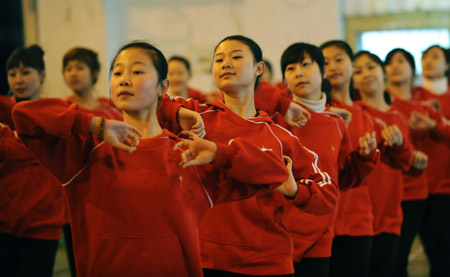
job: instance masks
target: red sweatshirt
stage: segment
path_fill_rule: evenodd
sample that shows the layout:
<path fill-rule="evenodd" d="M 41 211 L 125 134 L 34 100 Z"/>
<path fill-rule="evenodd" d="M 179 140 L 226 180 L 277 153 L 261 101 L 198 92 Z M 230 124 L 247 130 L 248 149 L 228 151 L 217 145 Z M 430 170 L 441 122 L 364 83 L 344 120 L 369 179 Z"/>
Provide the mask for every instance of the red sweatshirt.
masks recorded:
<path fill-rule="evenodd" d="M 179 166 L 180 153 L 172 150 L 179 139 L 167 130 L 157 137 L 141 140 L 135 152 L 130 154 L 112 147 L 107 143 L 99 141 L 89 133 L 92 115 L 79 111 L 76 104 L 71 105 L 55 98 L 21 103 L 14 108 L 13 116 L 18 132 L 27 145 L 64 185 L 69 202 L 76 264 L 80 276 L 202 276 L 198 238 L 198 225 L 206 210 L 216 203 L 244 198 L 253 195 L 259 187 L 245 184 L 265 185 L 259 188 L 274 189 L 287 179 L 286 167 L 274 152 L 264 151 L 239 138 L 219 146 L 215 164 L 183 169 Z"/>
<path fill-rule="evenodd" d="M 306 125 L 301 128 L 287 127 L 282 116 L 277 115 L 274 120 L 285 127 L 300 139 L 304 145 L 319 155 L 322 167 L 325 171 L 329 173 L 332 179 L 340 181 L 338 183 L 341 190 L 359 186 L 366 177 L 375 167 L 379 159 L 379 154 L 376 150 L 366 158 L 359 155 L 359 148 L 353 151 L 348 132 L 344 122 L 335 114 L 330 112 L 317 113 L 310 110 L 311 118 Z M 285 215 L 285 220 L 294 240 L 294 262 L 300 262 L 303 257 L 330 257 L 332 241 L 334 237 L 334 221 L 337 213 L 337 209 L 323 215 L 312 215 L 304 212 L 291 205 L 287 205 Z"/>
<path fill-rule="evenodd" d="M 429 157 L 427 169 L 428 185 L 429 194 L 450 194 L 450 171 L 448 170 L 450 166 L 450 149 L 448 142 L 436 141 L 432 136 L 425 139 L 422 147 L 418 148 L 422 151 L 426 153 Z M 415 87 L 412 92 L 413 99 L 423 101 L 436 100 L 439 104 L 441 113 L 445 118 L 450 119 L 450 86 L 448 92 L 441 95 L 436 95 L 421 87 Z M 446 127 L 441 125 L 440 128 Z"/>
<path fill-rule="evenodd" d="M 428 191 L 427 168 L 424 173 L 418 170 L 411 169 L 408 173 L 404 174 L 404 182 L 405 186 L 404 195 L 404 200 L 408 201 L 413 200 L 422 200 L 428 198 Z M 412 111 L 414 111 L 430 115 L 434 119 L 438 120 L 440 126 L 444 125 L 440 115 L 429 106 L 420 101 L 414 100 L 404 100 L 391 95 L 393 102 L 392 106 L 401 112 L 406 118 L 410 117 Z M 410 131 L 410 137 L 411 141 L 416 149 L 420 150 L 423 148 L 427 149 L 427 145 L 434 142 L 428 136 L 429 132 L 417 131 Z"/>
<path fill-rule="evenodd" d="M 39 162 L 25 146 L 22 142 L 8 126 L 0 123 L 0 218 L 0 232 L 8 233 L 15 236 L 38 239 L 55 240 L 60 240 L 64 217 L 64 200 L 60 184 L 56 178 L 44 167 Z"/>
<path fill-rule="evenodd" d="M 13 98 L 1 95 L 0 96 L 0 122 L 7 125 L 13 130 L 14 130 L 14 128 L 11 116 L 12 107 L 14 106 L 15 102 Z"/>
<path fill-rule="evenodd" d="M 87 109 L 80 106 L 79 105 L 79 110 L 91 113 L 97 116 L 104 117 L 108 119 L 113 119 L 122 121 L 123 119 L 122 112 L 114 106 L 114 105 L 111 99 L 103 98 L 97 98 L 96 100 L 100 102 L 100 106 L 93 109 Z M 70 103 L 70 104 L 75 103 L 73 96 L 66 97 L 66 101 Z"/>
<path fill-rule="evenodd" d="M 352 236 L 373 236 L 373 222 L 372 207 L 369 190 L 367 184 L 369 178 L 379 178 L 372 173 L 364 181 L 362 185 L 349 190 L 341 191 L 338 212 L 335 222 L 335 236 L 347 235 Z M 350 106 L 333 97 L 332 102 L 332 107 L 344 108 L 352 113 L 352 118 L 347 129 L 349 133 L 351 142 L 354 147 L 359 145 L 359 137 L 364 136 L 367 132 L 371 134 L 374 130 L 379 135 L 381 128 L 375 120 L 369 115 L 358 105 Z"/>
<path fill-rule="evenodd" d="M 283 220 L 283 211 L 285 203 L 284 196 L 277 192 L 268 192 L 243 201 L 228 203 L 208 211 L 200 226 L 200 233 L 203 267 L 213 269 L 249 275 L 281 275 L 293 273 L 292 254 L 292 239 Z M 201 113 L 206 129 L 206 138 L 215 141 L 222 142 L 238 137 L 245 138 L 257 146 L 277 153 L 280 158 L 284 155 L 290 156 L 293 162 L 293 172 L 299 186 L 299 190 L 292 202 L 309 213 L 324 214 L 334 209 L 338 197 L 336 184 L 331 182 L 328 175 L 320 170 L 317 166 L 317 155 L 303 147 L 295 136 L 283 128 L 273 123 L 261 110 L 258 117 L 246 119 L 239 116 L 226 107 L 223 103 L 218 101 L 200 105 L 195 101 L 175 98 L 174 101 L 180 103 L 187 108 Z M 173 105 L 172 112 L 165 116 L 175 122 L 177 106 Z"/>
<path fill-rule="evenodd" d="M 392 108 L 385 112 L 380 111 L 362 102 L 358 101 L 354 105 L 359 105 L 364 111 L 375 117 L 377 121 L 384 125 L 388 126 L 396 124 L 402 132 L 404 141 L 403 145 L 394 147 L 388 147 L 382 146 L 381 155 L 382 162 L 377 166 L 372 174 L 378 178 L 368 178 L 368 186 L 370 194 L 374 219 L 373 226 L 375 236 L 381 233 L 391 233 L 400 235 L 401 226 L 403 217 L 401 206 L 401 202 L 403 199 L 403 191 L 404 189 L 402 173 L 409 170 L 413 160 L 413 148 L 409 140 L 409 131 L 407 121 L 400 112 Z"/>

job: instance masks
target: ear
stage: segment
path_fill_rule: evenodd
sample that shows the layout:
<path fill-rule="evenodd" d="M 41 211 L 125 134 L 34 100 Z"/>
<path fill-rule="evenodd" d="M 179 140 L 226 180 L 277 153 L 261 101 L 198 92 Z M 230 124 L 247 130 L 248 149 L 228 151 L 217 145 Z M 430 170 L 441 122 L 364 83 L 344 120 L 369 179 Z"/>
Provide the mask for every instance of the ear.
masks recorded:
<path fill-rule="evenodd" d="M 161 93 L 160 97 L 161 96 L 167 93 L 169 86 L 169 81 L 170 80 L 166 79 L 162 81 L 161 84 Z"/>
<path fill-rule="evenodd" d="M 41 70 L 40 77 L 40 84 L 42 85 L 44 82 L 46 77 L 46 73 L 44 69 L 42 72 Z"/>
<path fill-rule="evenodd" d="M 257 76 L 263 75 L 262 74 L 264 71 L 265 67 L 265 63 L 262 61 L 260 62 L 259 62 L 254 66 L 256 66 L 256 70 L 254 75 Z"/>

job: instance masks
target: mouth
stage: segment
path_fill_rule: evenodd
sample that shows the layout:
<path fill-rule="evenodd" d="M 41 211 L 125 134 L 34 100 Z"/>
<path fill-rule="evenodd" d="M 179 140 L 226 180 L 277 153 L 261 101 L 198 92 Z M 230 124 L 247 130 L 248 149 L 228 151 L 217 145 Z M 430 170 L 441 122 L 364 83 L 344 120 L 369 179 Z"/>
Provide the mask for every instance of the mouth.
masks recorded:
<path fill-rule="evenodd" d="M 130 92 L 126 91 L 121 91 L 120 93 L 119 91 L 118 97 L 125 96 L 132 96 L 134 95 Z"/>
<path fill-rule="evenodd" d="M 18 87 L 20 88 L 16 88 L 13 90 L 17 93 L 22 93 L 26 92 L 27 88 L 25 87 Z"/>
<path fill-rule="evenodd" d="M 340 73 L 336 73 L 331 75 L 330 74 L 329 78 L 332 79 L 340 77 L 342 75 Z"/>
<path fill-rule="evenodd" d="M 226 77 L 234 76 L 235 74 L 236 73 L 226 72 L 224 74 L 223 72 L 220 76 L 221 78 Z"/>
<path fill-rule="evenodd" d="M 297 82 L 296 87 L 302 87 L 308 84 L 308 82 L 304 81 L 298 83 Z"/>

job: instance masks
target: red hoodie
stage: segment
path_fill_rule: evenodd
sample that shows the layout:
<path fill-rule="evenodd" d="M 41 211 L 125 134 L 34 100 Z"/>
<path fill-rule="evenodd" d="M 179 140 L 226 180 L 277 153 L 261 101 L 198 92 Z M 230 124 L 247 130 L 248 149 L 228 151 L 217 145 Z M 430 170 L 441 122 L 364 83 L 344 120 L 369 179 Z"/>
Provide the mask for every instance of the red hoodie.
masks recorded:
<path fill-rule="evenodd" d="M 362 185 L 349 190 L 341 191 L 338 212 L 335 222 L 335 236 L 347 235 L 352 236 L 373 236 L 373 222 L 372 207 L 369 190 L 367 184 L 369 178 L 378 178 L 373 173 L 364 180 Z M 380 137 L 381 126 L 367 113 L 358 105 L 350 106 L 334 97 L 333 96 L 332 101 L 333 107 L 344 108 L 352 113 L 352 118 L 347 129 L 349 133 L 351 142 L 354 147 L 359 145 L 359 137 L 363 136 L 367 133 L 376 132 L 379 141 Z"/>
<path fill-rule="evenodd" d="M 392 147 L 381 147 L 382 159 L 383 162 L 377 166 L 372 174 L 378 178 L 368 178 L 368 186 L 370 194 L 374 219 L 373 226 L 375 236 L 381 233 L 391 233 L 400 235 L 401 225 L 403 217 L 401 206 L 401 202 L 403 199 L 403 193 L 404 189 L 402 173 L 409 170 L 413 160 L 413 148 L 409 140 L 409 129 L 407 121 L 401 113 L 391 107 L 388 111 L 384 112 L 378 110 L 362 102 L 358 101 L 354 105 L 359 105 L 363 110 L 371 115 L 381 124 L 387 126 L 396 124 L 402 132 L 404 141 L 403 145 Z M 396 155 L 398 157 L 393 159 Z"/>
<path fill-rule="evenodd" d="M 286 167 L 274 152 L 264 151 L 239 138 L 225 144 L 219 144 L 215 164 L 183 169 L 179 166 L 181 153 L 172 150 L 179 139 L 165 129 L 160 136 L 141 140 L 135 152 L 130 154 L 112 147 L 107 143 L 99 141 L 89 133 L 92 115 L 78 110 L 78 106 L 58 99 L 46 99 L 20 103 L 13 109 L 13 116 L 18 132 L 27 145 L 64 185 L 69 202 L 76 264 L 80 276 L 202 276 L 198 238 L 198 225 L 206 210 L 216 203 L 244 198 L 253 195 L 259 187 L 245 184 L 265 185 L 269 190 L 278 186 L 288 178 Z"/>
<path fill-rule="evenodd" d="M 13 130 L 14 130 L 14 128 L 11 116 L 12 107 L 14 106 L 15 102 L 13 98 L 1 95 L 0 96 L 0 122 L 7 125 Z"/>
<path fill-rule="evenodd" d="M 311 118 L 303 128 L 287 127 L 282 116 L 277 115 L 274 120 L 285 127 L 298 137 L 304 145 L 318 154 L 321 161 L 322 168 L 328 172 L 333 180 L 339 180 L 338 183 L 341 191 L 359 186 L 375 167 L 379 159 L 379 152 L 375 150 L 372 154 L 365 158 L 359 155 L 359 148 L 355 150 L 351 144 L 349 135 L 346 127 L 344 123 L 336 114 L 329 112 L 317 113 L 310 110 Z M 332 241 L 334 237 L 334 221 L 337 213 L 337 209 L 323 215 L 318 216 L 309 214 L 297 209 L 292 205 L 287 205 L 285 219 L 294 241 L 294 262 L 300 262 L 303 256 L 308 257 L 330 257 Z"/>
<path fill-rule="evenodd" d="M 38 239 L 55 240 L 59 240 L 61 234 L 64 218 L 64 207 L 65 205 L 60 184 L 56 178 L 45 168 L 38 161 L 17 136 L 8 126 L 0 123 L 0 228 L 0 232 L 8 233 L 15 236 Z"/>
<path fill-rule="evenodd" d="M 448 170 L 450 166 L 450 149 L 448 141 L 447 142 L 441 141 L 437 141 L 431 136 L 424 139 L 423 145 L 419 149 L 427 154 L 429 157 L 427 169 L 428 185 L 429 194 L 450 194 L 450 171 Z M 414 87 L 412 93 L 413 99 L 421 101 L 430 101 L 432 100 L 437 101 L 440 111 L 439 111 L 445 118 L 450 119 L 450 89 L 445 93 L 440 95 L 436 95 L 421 87 Z M 442 125 L 438 127 L 445 129 Z"/>
<path fill-rule="evenodd" d="M 279 192 L 269 192 L 246 200 L 226 204 L 208 211 L 200 226 L 200 233 L 203 267 L 213 269 L 249 275 L 281 275 L 293 273 L 292 254 L 292 239 L 282 219 L 285 199 Z M 269 151 L 276 151 L 280 158 L 284 155 L 290 156 L 293 162 L 293 172 L 299 186 L 299 190 L 296 196 L 292 201 L 296 206 L 310 213 L 317 214 L 324 214 L 334 209 L 338 195 L 336 184 L 330 181 L 329 176 L 317 167 L 317 155 L 301 145 L 297 138 L 288 131 L 272 122 L 263 111 L 259 111 L 259 117 L 244 119 L 230 110 L 220 101 L 208 103 L 204 106 L 193 100 L 187 101 L 181 98 L 174 98 L 175 102 L 180 103 L 186 108 L 200 112 L 206 127 L 206 138 L 215 141 L 221 142 L 238 137 L 243 137 L 256 145 Z M 175 121 L 177 106 L 173 105 L 172 113 L 167 114 L 165 118 Z"/>

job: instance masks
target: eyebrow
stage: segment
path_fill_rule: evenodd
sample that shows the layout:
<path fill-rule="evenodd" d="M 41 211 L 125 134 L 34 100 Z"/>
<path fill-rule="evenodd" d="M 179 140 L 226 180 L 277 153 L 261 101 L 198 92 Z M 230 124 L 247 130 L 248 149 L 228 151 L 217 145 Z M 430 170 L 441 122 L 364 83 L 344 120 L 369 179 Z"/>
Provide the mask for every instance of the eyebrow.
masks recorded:
<path fill-rule="evenodd" d="M 243 50 L 239 49 L 235 50 L 232 50 L 231 53 L 240 52 L 245 52 Z M 220 55 L 224 55 L 224 53 L 220 52 L 215 54 L 217 55 L 216 56 Z"/>
<path fill-rule="evenodd" d="M 146 65 L 144 62 L 138 61 L 134 61 L 136 62 L 131 63 L 131 65 L 139 64 Z M 124 65 L 122 63 L 118 63 L 114 65 L 114 68 L 118 67 L 116 66 Z"/>

